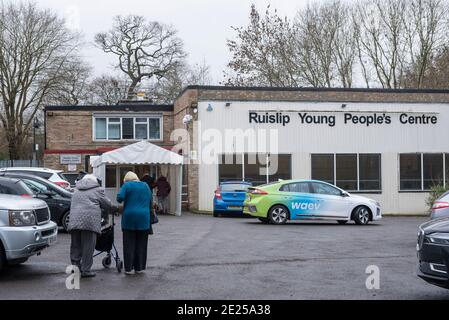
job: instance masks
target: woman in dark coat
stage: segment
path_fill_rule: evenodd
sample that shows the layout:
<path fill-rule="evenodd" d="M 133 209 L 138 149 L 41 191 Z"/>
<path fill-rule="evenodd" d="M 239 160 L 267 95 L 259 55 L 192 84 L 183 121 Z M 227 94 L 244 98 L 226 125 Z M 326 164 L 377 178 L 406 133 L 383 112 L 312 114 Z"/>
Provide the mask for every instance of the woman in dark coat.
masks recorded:
<path fill-rule="evenodd" d="M 157 192 L 158 203 L 160 207 L 160 209 L 163 214 L 167 214 L 168 212 L 168 197 L 171 191 L 171 187 L 166 177 L 162 176 L 158 178 L 156 182 Z"/>
<path fill-rule="evenodd" d="M 150 209 L 152 201 L 152 194 L 150 189 L 146 183 L 140 181 L 135 173 L 129 172 L 125 175 L 124 184 L 117 195 L 117 201 L 124 204 L 122 219 L 123 242 L 124 260 L 125 274 L 132 274 L 133 269 L 137 273 L 141 273 L 146 269 L 147 255 L 148 237 L 150 226 Z"/>

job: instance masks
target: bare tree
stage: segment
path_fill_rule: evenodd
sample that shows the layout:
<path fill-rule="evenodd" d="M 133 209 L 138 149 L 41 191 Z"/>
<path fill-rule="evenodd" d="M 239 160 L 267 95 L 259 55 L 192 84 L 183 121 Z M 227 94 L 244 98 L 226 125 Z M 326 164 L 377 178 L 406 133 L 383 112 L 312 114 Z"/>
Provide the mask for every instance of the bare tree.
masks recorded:
<path fill-rule="evenodd" d="M 407 0 L 371 0 L 359 2 L 355 5 L 353 19 L 354 24 L 356 31 L 356 36 L 359 55 L 359 61 L 362 67 L 365 71 L 365 76 L 368 76 L 368 72 L 374 72 L 375 78 L 383 88 L 400 88 L 402 84 L 401 79 L 409 58 L 407 54 L 406 29 L 404 22 L 404 16 L 407 6 Z M 368 78 L 365 82 L 369 82 Z"/>
<path fill-rule="evenodd" d="M 261 17 L 255 6 L 251 5 L 250 22 L 247 27 L 233 27 L 237 34 L 236 39 L 227 41 L 227 46 L 232 55 L 231 61 L 228 64 L 228 70 L 225 71 L 225 78 L 224 83 L 228 85 L 256 85 L 279 86 L 294 86 L 299 85 L 299 79 L 297 75 L 296 65 L 292 59 L 291 52 L 291 48 L 294 46 L 292 34 L 292 24 L 287 18 L 283 18 L 278 15 L 276 10 L 272 14 L 268 7 L 264 16 Z"/>
<path fill-rule="evenodd" d="M 295 53 L 294 57 L 301 71 L 301 76 L 306 84 L 316 87 L 330 87 L 338 85 L 349 88 L 352 84 L 352 76 L 355 51 L 355 45 L 354 34 L 352 26 L 348 21 L 347 17 L 349 10 L 348 6 L 343 4 L 339 1 L 330 1 L 332 2 L 315 3 L 307 6 L 305 9 L 298 12 L 295 21 L 295 37 L 297 41 Z"/>
<path fill-rule="evenodd" d="M 182 42 L 177 36 L 177 31 L 171 27 L 157 22 L 148 22 L 143 16 L 130 15 L 128 16 L 118 16 L 114 18 L 113 26 L 111 30 L 107 32 L 97 34 L 95 38 L 95 42 L 104 52 L 116 55 L 118 60 L 116 67 L 128 76 L 131 84 L 128 89 L 128 98 L 130 99 L 134 96 L 136 87 L 144 80 L 154 78 L 161 79 L 184 59 L 185 55 Z"/>
<path fill-rule="evenodd" d="M 129 81 L 118 76 L 110 75 L 101 75 L 101 76 L 94 78 L 89 84 L 90 95 L 89 99 L 89 103 L 93 104 L 104 105 L 112 105 L 116 104 L 121 100 L 127 99 L 128 90 L 129 86 Z"/>
<path fill-rule="evenodd" d="M 173 103 L 184 87 L 190 85 L 208 85 L 212 83 L 210 75 L 210 68 L 204 60 L 202 63 L 198 63 L 191 66 L 186 64 L 181 64 L 176 68 L 167 74 L 166 77 L 154 84 L 150 91 L 151 92 L 153 101 L 157 103 Z"/>
<path fill-rule="evenodd" d="M 50 93 L 59 89 L 59 84 L 64 74 L 65 67 L 74 57 L 78 43 L 78 36 L 67 29 L 63 20 L 50 11 L 37 8 L 36 4 L 10 3 L 0 3 L 0 121 L 5 131 L 8 144 L 9 155 L 11 159 L 16 159 L 22 156 L 33 119 Z"/>
<path fill-rule="evenodd" d="M 61 75 L 58 90 L 51 91 L 45 102 L 51 104 L 77 105 L 87 103 L 91 94 L 89 82 L 92 70 L 92 68 L 79 58 L 74 58 L 73 61 L 69 61 L 64 68 L 64 73 Z"/>
<path fill-rule="evenodd" d="M 429 72 L 429 68 L 434 69 L 435 65 L 431 66 L 432 60 L 437 53 L 441 59 L 442 56 L 440 50 L 446 51 L 445 45 L 449 39 L 447 35 L 447 21 L 448 7 L 447 2 L 440 0 L 409 0 L 406 12 L 404 16 L 407 33 L 408 50 L 410 55 L 410 63 L 407 69 L 407 77 L 406 75 L 404 86 L 409 87 L 421 88 L 426 82 L 425 76 L 433 76 Z"/>

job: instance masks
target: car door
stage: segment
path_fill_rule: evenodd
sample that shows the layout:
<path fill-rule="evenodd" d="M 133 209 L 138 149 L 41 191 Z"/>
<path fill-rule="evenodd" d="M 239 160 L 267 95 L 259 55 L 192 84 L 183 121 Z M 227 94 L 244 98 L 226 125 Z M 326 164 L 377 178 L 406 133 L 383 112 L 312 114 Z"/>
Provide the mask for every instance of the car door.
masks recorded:
<path fill-rule="evenodd" d="M 288 208 L 290 213 L 290 219 L 294 220 L 297 219 L 305 219 L 311 217 L 315 215 L 320 206 L 320 203 L 314 196 L 311 192 L 311 188 L 309 182 L 295 182 L 283 185 L 279 190 L 283 199 L 285 200 L 284 203 Z"/>
<path fill-rule="evenodd" d="M 336 218 L 347 219 L 349 214 L 349 202 L 348 197 L 343 195 L 340 189 L 326 183 L 316 182 L 311 182 L 313 197 L 321 204 L 316 212 L 318 218 Z"/>
<path fill-rule="evenodd" d="M 36 197 L 46 202 L 50 210 L 52 221 L 59 222 L 62 215 L 68 209 L 63 198 L 56 192 L 44 184 L 34 180 L 28 179 L 23 179 L 24 183 L 32 190 Z"/>

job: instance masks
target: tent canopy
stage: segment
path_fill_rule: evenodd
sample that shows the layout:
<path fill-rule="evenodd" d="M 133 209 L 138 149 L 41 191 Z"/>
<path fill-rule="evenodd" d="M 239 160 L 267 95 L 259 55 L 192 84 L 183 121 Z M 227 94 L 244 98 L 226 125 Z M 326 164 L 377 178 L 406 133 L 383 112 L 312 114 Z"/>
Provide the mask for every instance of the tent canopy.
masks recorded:
<path fill-rule="evenodd" d="M 183 158 L 182 156 L 146 141 L 141 141 L 103 154 L 92 162 L 92 167 L 97 167 L 103 164 L 132 164 L 136 165 L 153 164 L 160 164 L 183 165 Z"/>

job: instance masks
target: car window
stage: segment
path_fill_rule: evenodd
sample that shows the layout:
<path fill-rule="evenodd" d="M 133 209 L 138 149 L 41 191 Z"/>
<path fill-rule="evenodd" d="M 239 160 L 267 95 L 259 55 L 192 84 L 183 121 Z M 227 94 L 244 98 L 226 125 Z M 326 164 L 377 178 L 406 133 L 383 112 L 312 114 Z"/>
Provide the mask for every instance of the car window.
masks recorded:
<path fill-rule="evenodd" d="M 49 188 L 45 185 L 39 182 L 32 180 L 25 180 L 24 178 L 23 182 L 32 190 L 34 194 L 43 193 L 49 193 L 56 194 L 55 191 Z"/>
<path fill-rule="evenodd" d="M 0 194 L 15 194 L 17 193 L 13 193 L 11 189 L 11 188 L 8 187 L 4 185 L 0 185 Z"/>
<path fill-rule="evenodd" d="M 313 184 L 312 182 L 313 192 L 313 193 L 318 194 L 341 196 L 341 191 L 338 189 L 330 185 L 322 183 L 314 182 Z"/>
<path fill-rule="evenodd" d="M 222 184 L 220 187 L 222 191 L 231 191 L 229 192 L 236 191 L 244 191 L 246 192 L 250 186 L 251 185 L 245 184 L 237 184 L 239 183 L 234 184 L 228 183 L 230 184 Z"/>
<path fill-rule="evenodd" d="M 287 192 L 306 193 L 310 193 L 309 183 L 305 182 L 301 182 L 297 183 L 291 183 L 283 185 L 280 189 L 280 191 Z"/>

